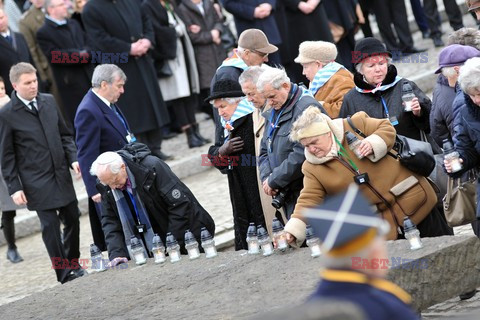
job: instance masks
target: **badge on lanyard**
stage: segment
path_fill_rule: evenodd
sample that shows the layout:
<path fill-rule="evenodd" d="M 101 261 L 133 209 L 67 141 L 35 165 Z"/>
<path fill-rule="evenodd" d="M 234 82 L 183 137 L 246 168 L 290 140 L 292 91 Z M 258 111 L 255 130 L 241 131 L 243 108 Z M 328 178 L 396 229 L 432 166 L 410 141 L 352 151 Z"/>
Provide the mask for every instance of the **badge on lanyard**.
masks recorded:
<path fill-rule="evenodd" d="M 389 117 L 389 120 L 393 126 L 395 126 L 399 124 L 398 120 L 396 116 L 393 116 Z"/>
<path fill-rule="evenodd" d="M 143 233 L 145 231 L 146 227 L 146 225 L 144 224 L 139 224 L 137 225 L 136 226 L 136 227 L 139 233 Z"/>
<path fill-rule="evenodd" d="M 128 133 L 126 137 L 127 142 L 129 143 L 134 142 L 136 141 L 136 137 L 131 133 Z"/>

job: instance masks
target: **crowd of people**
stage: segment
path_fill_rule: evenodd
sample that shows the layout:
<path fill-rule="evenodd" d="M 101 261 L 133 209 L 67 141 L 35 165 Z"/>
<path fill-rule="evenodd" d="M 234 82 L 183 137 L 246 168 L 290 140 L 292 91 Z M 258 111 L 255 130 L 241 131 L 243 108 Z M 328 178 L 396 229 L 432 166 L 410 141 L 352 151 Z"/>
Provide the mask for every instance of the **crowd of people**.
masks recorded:
<path fill-rule="evenodd" d="M 15 246 L 14 211 L 22 207 L 37 211 L 42 227 L 42 236 L 50 258 L 70 261 L 79 258 L 79 211 L 69 168 L 82 177 L 89 197 L 89 214 L 93 240 L 101 251 L 108 251 L 111 267 L 131 258 L 130 238 L 136 237 L 151 257 L 153 235 L 157 233 L 165 244 L 167 232 L 173 234 L 185 254 L 184 234 L 189 229 L 198 240 L 202 227 L 214 234 L 216 223 L 165 162 L 173 157 L 162 152 L 162 140 L 175 131 L 184 132 L 189 149 L 209 145 L 208 160 L 227 177 L 234 221 L 235 250 L 247 250 L 246 234 L 250 223 L 265 227 L 271 235 L 273 218 L 283 221 L 289 245 L 299 247 L 305 244 L 307 222 L 303 213 L 332 197 L 351 189 L 351 183 L 375 208 L 379 223 L 346 238 L 363 245 L 347 252 L 339 244 L 342 257 L 369 248 L 368 255 L 382 247 L 381 240 L 404 239 L 403 219 L 409 217 L 418 227 L 422 238 L 454 234 L 446 221 L 436 183 L 402 165 L 392 154 L 397 134 L 429 143 L 438 155 L 445 138 L 454 142 L 464 169 L 453 174 L 449 163 L 445 161 L 445 171 L 457 178 L 478 166 L 480 108 L 480 30 L 464 28 L 457 2 L 444 0 L 452 32 L 439 56 L 439 73 L 432 100 L 412 81 L 397 73 L 395 62 L 397 57 L 423 51 L 414 46 L 408 25 L 404 1 L 347 1 L 341 6 L 334 0 L 237 1 L 183 0 L 75 0 L 41 0 L 21 1 L 5 0 L 0 9 L 0 162 L 4 181 L 0 185 L 3 230 L 8 244 L 7 258 L 15 263 L 23 260 Z M 431 37 L 435 46 L 443 46 L 435 1 L 411 1 L 422 35 Z M 200 134 L 196 112 L 206 112 L 215 124 L 214 142 Z M 336 296 L 334 271 L 327 271 L 316 296 Z M 85 275 L 81 268 L 55 269 L 58 281 L 64 283 Z M 239 38 L 233 48 L 224 14 L 226 9 L 233 17 Z M 383 42 L 373 37 L 367 21 L 370 10 L 374 12 Z M 466 5 L 480 19 L 480 1 L 469 0 Z M 391 307 L 405 304 L 408 299 L 392 298 Z M 354 35 L 360 27 L 366 37 L 355 42 Z M 477 222 L 471 224 L 477 237 L 480 233 Z M 407 93 L 413 97 L 406 103 L 402 97 Z M 335 250 L 334 246 L 326 249 L 327 256 Z M 360 139 L 357 150 L 350 144 Z M 20 18 L 16 12 L 26 11 Z M 464 298 L 475 295 L 469 291 Z"/>

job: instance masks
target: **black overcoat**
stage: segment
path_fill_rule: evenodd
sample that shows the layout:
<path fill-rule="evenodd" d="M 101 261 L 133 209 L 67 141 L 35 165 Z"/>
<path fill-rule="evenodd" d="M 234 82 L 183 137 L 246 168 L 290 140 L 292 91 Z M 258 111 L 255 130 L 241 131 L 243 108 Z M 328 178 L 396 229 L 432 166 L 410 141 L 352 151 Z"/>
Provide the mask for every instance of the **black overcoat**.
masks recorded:
<path fill-rule="evenodd" d="M 244 143 L 244 148 L 240 152 L 229 154 L 232 158 L 230 169 L 219 161 L 219 153 L 218 149 L 223 145 L 225 140 L 223 127 L 217 123 L 215 144 L 208 149 L 212 164 L 222 172 L 227 174 L 234 219 L 235 245 L 236 250 L 248 249 L 246 241 L 247 230 L 250 222 L 254 222 L 257 225 L 265 225 L 264 217 L 259 192 L 257 185 L 258 184 L 256 171 L 257 169 L 257 162 L 255 156 L 255 146 L 252 113 L 233 122 L 233 129 L 231 133 L 231 138 L 240 136 Z"/>
<path fill-rule="evenodd" d="M 87 3 L 83 10 L 82 17 L 93 50 L 108 54 L 122 54 L 119 60 L 115 62 L 125 73 L 127 77 L 124 94 L 120 97 L 118 104 L 128 121 L 133 133 L 141 133 L 159 128 L 169 123 L 169 115 L 162 97 L 151 57 L 147 55 L 139 57 L 129 56 L 131 44 L 142 38 L 147 38 L 155 45 L 154 35 L 151 23 L 147 15 L 141 11 L 140 1 L 122 0 L 95 0 Z M 128 55 L 128 61 L 121 57 Z M 103 63 L 108 63 L 107 59 Z"/>
<path fill-rule="evenodd" d="M 26 207 L 30 210 L 45 210 L 63 207 L 75 200 L 76 196 L 69 167 L 73 162 L 77 161 L 76 150 L 72 136 L 59 113 L 54 97 L 49 94 L 38 94 L 36 98 L 39 111 L 38 117 L 24 105 L 22 101 L 18 99 L 15 90 L 11 96 L 11 101 L 0 110 L 0 161 L 2 165 L 2 172 L 10 195 L 23 189 L 28 202 Z"/>
<path fill-rule="evenodd" d="M 37 32 L 37 40 L 39 45 L 51 66 L 60 95 L 65 112 L 66 120 L 73 124 L 76 112 L 76 109 L 91 86 L 91 79 L 93 72 L 93 66 L 88 59 L 80 58 L 80 52 L 89 50 L 85 33 L 76 20 L 68 19 L 66 24 L 62 25 L 58 25 L 49 19 L 45 19 L 44 25 Z M 69 59 L 64 59 L 62 55 L 66 55 Z"/>
<path fill-rule="evenodd" d="M 9 80 L 9 71 L 12 66 L 20 62 L 27 62 L 33 64 L 33 61 L 29 50 L 28 45 L 23 35 L 15 32 L 11 32 L 12 44 L 11 44 L 2 36 L 0 36 L 0 76 L 4 79 L 6 92 L 9 96 L 13 90 L 13 88 Z"/>

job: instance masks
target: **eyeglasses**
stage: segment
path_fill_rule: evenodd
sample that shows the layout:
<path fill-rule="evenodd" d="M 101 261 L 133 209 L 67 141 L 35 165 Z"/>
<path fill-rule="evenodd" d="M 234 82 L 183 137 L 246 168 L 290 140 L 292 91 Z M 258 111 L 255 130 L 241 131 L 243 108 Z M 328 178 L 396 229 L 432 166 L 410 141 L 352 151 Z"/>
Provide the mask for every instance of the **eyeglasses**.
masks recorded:
<path fill-rule="evenodd" d="M 255 53 L 263 58 L 268 57 L 269 53 L 263 53 L 256 50 L 250 50 L 250 49 L 248 50 L 254 53 Z"/>

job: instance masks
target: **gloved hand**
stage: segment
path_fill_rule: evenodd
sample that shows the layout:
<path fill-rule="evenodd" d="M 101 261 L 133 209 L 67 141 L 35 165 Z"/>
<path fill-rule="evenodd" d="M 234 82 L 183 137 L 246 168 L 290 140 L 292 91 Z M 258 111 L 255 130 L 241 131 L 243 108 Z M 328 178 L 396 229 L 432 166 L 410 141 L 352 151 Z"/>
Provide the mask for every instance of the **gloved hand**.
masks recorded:
<path fill-rule="evenodd" d="M 239 137 L 234 137 L 223 144 L 219 149 L 219 154 L 223 156 L 229 155 L 232 153 L 241 151 L 243 148 L 244 144 L 243 140 Z"/>

